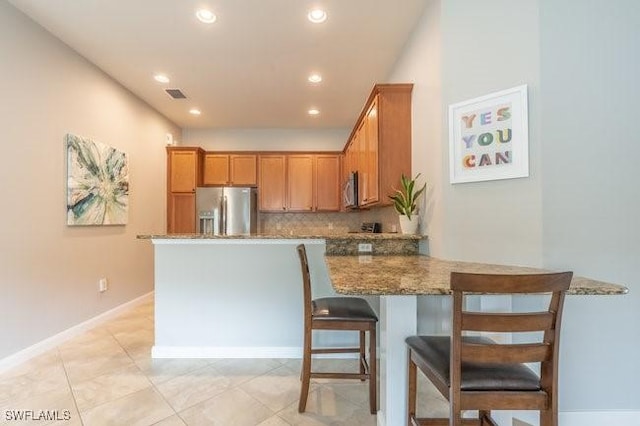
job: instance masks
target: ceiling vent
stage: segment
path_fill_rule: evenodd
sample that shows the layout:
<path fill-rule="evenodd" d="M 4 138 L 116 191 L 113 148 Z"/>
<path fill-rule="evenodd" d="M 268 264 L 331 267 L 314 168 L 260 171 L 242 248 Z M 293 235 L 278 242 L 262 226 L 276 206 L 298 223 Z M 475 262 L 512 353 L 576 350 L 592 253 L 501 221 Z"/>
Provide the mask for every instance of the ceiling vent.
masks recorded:
<path fill-rule="evenodd" d="M 165 89 L 166 93 L 171 97 L 174 99 L 186 99 L 186 95 L 179 89 Z"/>

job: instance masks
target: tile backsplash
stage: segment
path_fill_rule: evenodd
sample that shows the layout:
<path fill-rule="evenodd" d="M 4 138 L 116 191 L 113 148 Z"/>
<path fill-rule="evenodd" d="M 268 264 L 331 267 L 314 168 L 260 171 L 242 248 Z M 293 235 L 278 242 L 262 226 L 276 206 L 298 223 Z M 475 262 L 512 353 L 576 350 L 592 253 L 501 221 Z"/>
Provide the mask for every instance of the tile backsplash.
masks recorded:
<path fill-rule="evenodd" d="M 399 231 L 398 219 L 397 214 L 392 206 L 375 209 L 349 212 L 285 213 L 260 213 L 260 232 L 267 234 L 280 234 L 284 233 L 295 234 L 309 233 L 314 234 L 339 234 L 351 231 L 359 231 L 362 222 L 382 222 L 382 232 L 393 232 L 394 228 Z"/>

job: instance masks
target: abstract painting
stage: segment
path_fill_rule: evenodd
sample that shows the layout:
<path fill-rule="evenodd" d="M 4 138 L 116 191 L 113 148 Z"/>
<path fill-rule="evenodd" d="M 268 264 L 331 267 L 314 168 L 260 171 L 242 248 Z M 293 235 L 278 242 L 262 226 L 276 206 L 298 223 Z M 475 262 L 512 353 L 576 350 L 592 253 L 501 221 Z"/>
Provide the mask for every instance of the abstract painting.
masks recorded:
<path fill-rule="evenodd" d="M 128 200 L 129 186 L 128 163 L 126 154 L 109 146 L 78 136 L 66 134 L 67 158 L 67 225 L 123 225 L 127 223 L 128 213 Z"/>

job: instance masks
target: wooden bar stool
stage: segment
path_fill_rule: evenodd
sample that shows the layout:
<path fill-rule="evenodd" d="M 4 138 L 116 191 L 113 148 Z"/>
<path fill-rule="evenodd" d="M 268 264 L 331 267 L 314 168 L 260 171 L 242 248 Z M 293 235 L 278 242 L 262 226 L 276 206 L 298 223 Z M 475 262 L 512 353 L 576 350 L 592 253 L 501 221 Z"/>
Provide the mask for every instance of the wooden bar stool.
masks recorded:
<path fill-rule="evenodd" d="M 365 299 L 352 297 L 329 297 L 312 300 L 310 276 L 305 246 L 301 244 L 297 246 L 302 272 L 304 300 L 304 338 L 303 359 L 301 375 L 302 383 L 298 411 L 305 412 L 311 378 L 340 378 L 369 380 L 369 390 L 370 410 L 373 415 L 377 412 L 376 333 L 378 317 Z M 312 354 L 327 354 L 329 353 L 359 353 L 360 365 L 360 373 L 347 373 L 311 372 Z M 351 348 L 312 349 L 312 330 L 348 330 L 359 331 L 359 348 Z M 365 346 L 366 331 L 369 335 L 369 363 L 366 358 Z"/>
<path fill-rule="evenodd" d="M 558 358 L 560 329 L 564 295 L 570 284 L 572 277 L 572 272 L 528 275 L 500 275 L 451 273 L 451 289 L 453 293 L 453 312 L 452 337 L 442 336 L 413 336 L 405 339 L 409 348 L 408 425 L 497 425 L 491 416 L 491 410 L 540 410 L 540 426 L 557 426 L 558 394 Z M 482 294 L 527 294 L 552 293 L 548 308 L 541 312 L 501 313 L 472 312 L 463 309 L 463 299 L 467 293 Z M 430 379 L 435 386 L 450 402 L 450 419 L 416 419 L 417 372 L 418 368 Z M 500 344 L 484 336 L 463 336 L 464 331 L 506 333 L 543 331 L 542 342 L 521 344 Z M 461 410 L 479 410 L 479 419 L 462 419 Z M 541 374 L 537 375 L 524 363 L 539 363 Z"/>

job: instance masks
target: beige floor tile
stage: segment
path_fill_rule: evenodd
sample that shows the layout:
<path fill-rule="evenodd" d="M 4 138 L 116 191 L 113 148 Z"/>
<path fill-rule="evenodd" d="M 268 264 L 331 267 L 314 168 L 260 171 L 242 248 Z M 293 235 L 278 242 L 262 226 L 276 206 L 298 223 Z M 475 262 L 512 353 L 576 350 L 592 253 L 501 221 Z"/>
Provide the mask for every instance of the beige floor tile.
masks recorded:
<path fill-rule="evenodd" d="M 276 415 L 277 416 L 273 416 L 266 420 L 258 424 L 257 426 L 290 426 L 290 423 L 287 422 L 280 417 Z"/>
<path fill-rule="evenodd" d="M 86 381 L 82 381 L 72 385 L 73 393 L 79 410 L 84 411 L 97 406 L 133 393 L 151 386 L 150 382 L 137 366 L 132 364 L 122 369 L 105 374 Z"/>
<path fill-rule="evenodd" d="M 350 402 L 341 397 L 330 388 L 326 386 L 320 386 L 314 392 L 310 392 L 305 413 L 298 413 L 297 408 L 297 402 L 291 405 L 278 413 L 279 416 L 292 425 L 315 426 L 321 425 L 372 426 L 376 426 L 376 416 L 369 413 L 369 409 Z"/>
<path fill-rule="evenodd" d="M 124 368 L 134 366 L 134 362 L 120 346 L 119 350 L 105 354 L 96 353 L 86 354 L 82 357 L 75 353 L 71 359 L 63 359 L 68 378 L 73 385 L 96 377 L 115 372 Z"/>
<path fill-rule="evenodd" d="M 79 418 L 71 392 L 68 386 L 59 389 L 51 390 L 46 393 L 20 400 L 14 400 L 6 402 L 0 406 L 0 411 L 3 415 L 0 419 L 0 424 L 21 425 L 49 425 L 53 423 L 57 417 L 59 419 L 65 418 L 65 413 L 71 421 Z M 48 412 L 51 420 L 15 421 L 17 413 L 16 410 L 24 412 L 27 411 L 33 412 L 38 417 L 45 418 L 43 414 L 38 414 L 43 410 Z M 7 415 L 11 416 L 10 420 Z"/>
<path fill-rule="evenodd" d="M 250 396 L 240 389 L 231 389 L 220 394 L 186 410 L 179 413 L 188 426 L 209 426 L 213 425 L 228 426 L 255 426 L 275 414 L 274 412 Z"/>
<path fill-rule="evenodd" d="M 342 382 L 334 383 L 329 382 L 323 385 L 331 389 L 340 397 L 357 405 L 368 408 L 369 406 L 369 381 L 362 382 L 359 380 L 352 380 L 347 383 Z"/>
<path fill-rule="evenodd" d="M 230 388 L 232 382 L 212 366 L 208 366 L 203 368 L 191 371 L 185 374 L 164 382 L 157 386 L 158 390 L 176 411 L 181 411 L 196 404 L 221 393 Z"/>
<path fill-rule="evenodd" d="M 173 415 L 173 416 L 167 418 L 157 423 L 154 423 L 153 426 L 186 426 L 186 425 L 182 419 L 177 415 Z"/>
<path fill-rule="evenodd" d="M 299 379 L 299 373 L 292 370 L 286 366 L 281 366 L 248 381 L 240 385 L 240 388 L 269 408 L 276 412 L 288 406 L 298 400 L 300 391 L 301 383 Z M 311 390 L 315 389 L 315 385 L 311 385 Z"/>
<path fill-rule="evenodd" d="M 159 384 L 198 369 L 208 366 L 211 361 L 204 359 L 154 359 L 150 357 L 136 358 L 135 363 L 151 381 L 155 385 Z"/>
<path fill-rule="evenodd" d="M 282 364 L 273 359 L 217 359 L 212 364 L 220 373 L 228 377 L 231 381 L 231 386 L 235 387 L 236 386 L 281 366 Z"/>
<path fill-rule="evenodd" d="M 84 425 L 87 426 L 147 426 L 158 422 L 174 414 L 174 412 L 162 397 L 152 388 L 148 388 L 124 397 L 93 408 L 87 411 L 81 413 Z"/>
<path fill-rule="evenodd" d="M 38 396 L 54 390 L 68 388 L 67 378 L 61 361 L 54 350 L 52 355 L 41 357 L 28 363 L 28 368 L 25 364 L 15 371 L 9 372 L 0 376 L 0 406 L 11 401 L 18 401 Z"/>

